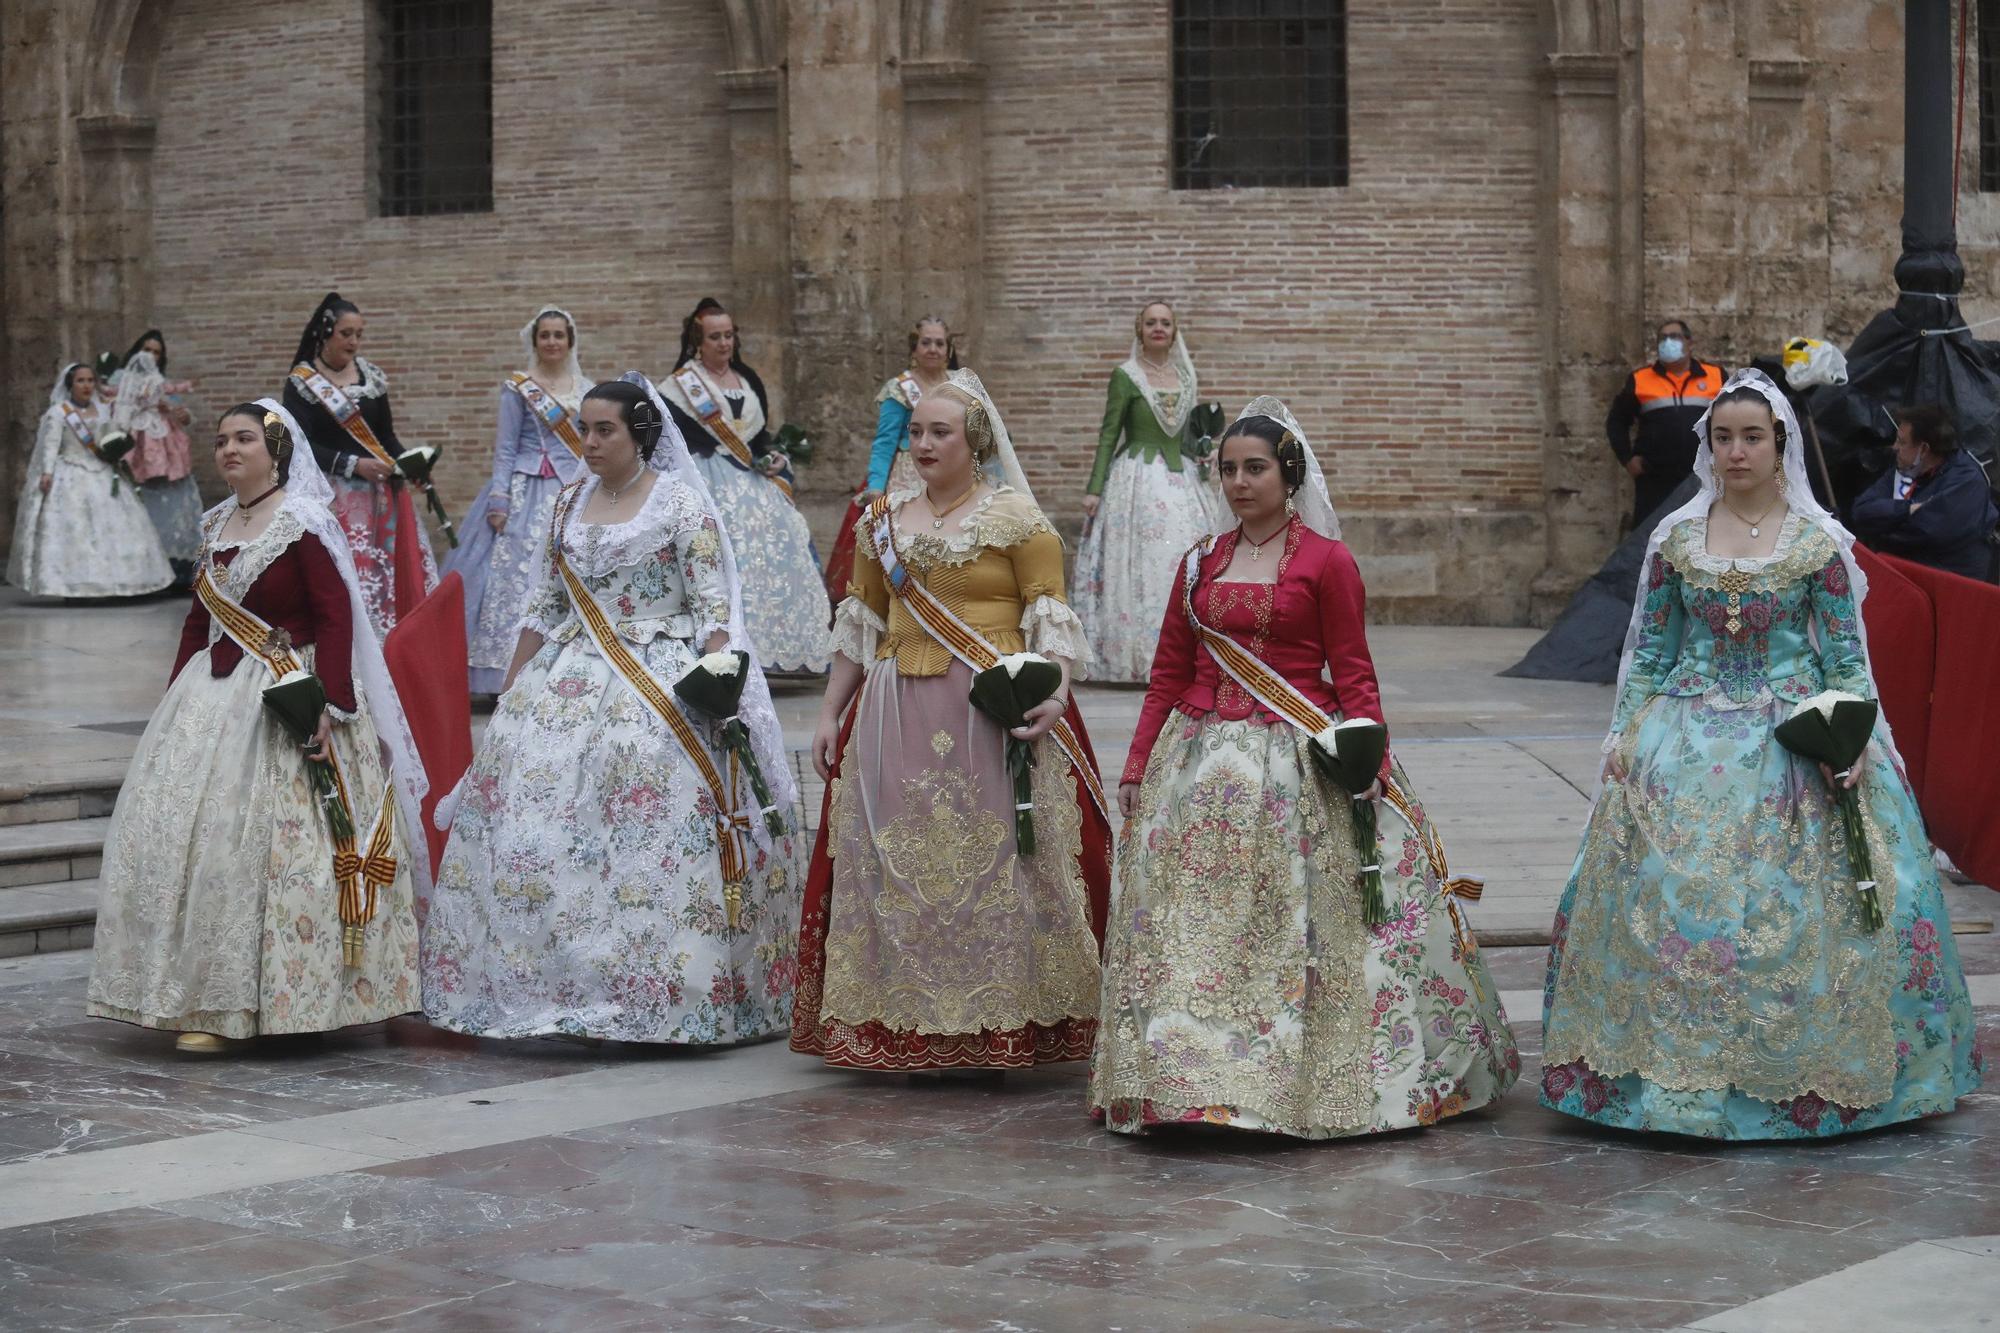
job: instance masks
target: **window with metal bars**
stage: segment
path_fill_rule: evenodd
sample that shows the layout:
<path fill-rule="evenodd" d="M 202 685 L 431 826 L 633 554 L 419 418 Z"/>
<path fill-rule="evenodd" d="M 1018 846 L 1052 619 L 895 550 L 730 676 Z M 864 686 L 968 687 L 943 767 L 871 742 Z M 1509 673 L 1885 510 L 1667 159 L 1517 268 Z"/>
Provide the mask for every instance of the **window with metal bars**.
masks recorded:
<path fill-rule="evenodd" d="M 385 216 L 414 216 L 491 211 L 492 207 L 492 0 L 373 0 L 376 39 L 375 85 L 377 212 Z"/>
<path fill-rule="evenodd" d="M 1348 136 L 1346 11 L 1344 0 L 1173 0 L 1173 187 L 1177 189 L 1340 187 L 1348 184 Z"/>
<path fill-rule="evenodd" d="M 2000 191 L 2000 0 L 1979 0 L 1976 21 L 1978 96 L 1979 103 L 1978 124 L 1979 147 L 1978 189 L 1983 192 Z"/>

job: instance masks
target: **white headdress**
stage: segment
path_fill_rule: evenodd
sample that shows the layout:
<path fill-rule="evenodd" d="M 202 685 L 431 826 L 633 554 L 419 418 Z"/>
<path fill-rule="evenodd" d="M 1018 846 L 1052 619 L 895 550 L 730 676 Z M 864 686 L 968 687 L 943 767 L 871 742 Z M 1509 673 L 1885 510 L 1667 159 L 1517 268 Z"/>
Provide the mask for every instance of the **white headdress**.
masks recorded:
<path fill-rule="evenodd" d="M 66 382 L 73 370 L 83 367 L 84 363 L 78 362 L 68 362 L 58 372 L 50 392 L 48 402 L 51 407 L 60 405 L 70 400 L 70 394 Z"/>
<path fill-rule="evenodd" d="M 1308 528 L 1331 540 L 1339 540 L 1341 535 L 1339 519 L 1331 500 L 1323 471 L 1306 436 L 1285 404 L 1275 396 L 1261 395 L 1251 400 L 1238 414 L 1237 423 L 1255 417 L 1265 417 L 1277 423 L 1296 440 L 1303 452 L 1306 474 L 1304 482 L 1293 497 L 1293 508 Z M 1218 535 L 1237 526 L 1225 503 L 1220 508 L 1216 531 Z"/>
<path fill-rule="evenodd" d="M 157 415 L 159 391 L 165 381 L 152 352 L 143 350 L 134 354 L 111 379 L 118 392 L 110 408 L 110 422 L 113 428 L 129 432 L 133 430 L 142 411 Z"/>
<path fill-rule="evenodd" d="M 753 749 L 772 793 L 772 799 L 781 811 L 790 812 L 798 799 L 798 789 L 766 679 L 747 631 L 742 602 L 741 584 L 730 535 L 717 506 L 691 456 L 684 439 L 655 384 L 641 372 L 631 370 L 619 378 L 643 388 L 662 421 L 661 436 L 648 465 L 656 471 L 667 473 L 698 496 L 721 539 L 721 563 L 729 605 L 728 646 L 749 653 L 749 672 L 739 712 L 750 730 Z M 763 825 L 761 820 L 751 822 L 761 838 Z"/>
<path fill-rule="evenodd" d="M 1143 341 L 1139 331 L 1135 330 L 1130 352 L 1122 367 L 1130 379 L 1141 391 L 1159 426 L 1170 437 L 1178 436 L 1198 399 L 1198 379 L 1176 315 L 1174 339 L 1169 354 L 1169 363 L 1179 379 L 1180 392 L 1173 416 L 1163 416 L 1146 374 Z M 1167 305 L 1162 301 L 1152 301 L 1141 312 L 1154 305 Z"/>
<path fill-rule="evenodd" d="M 330 510 L 334 492 L 316 460 L 307 435 L 285 407 L 273 398 L 262 398 L 256 406 L 280 419 L 293 442 L 280 512 L 295 514 L 305 531 L 317 537 L 332 558 L 350 598 L 352 674 L 359 696 L 365 700 L 376 731 L 387 752 L 404 856 L 420 896 L 428 895 L 431 885 L 428 847 L 420 804 L 430 786 L 379 642 L 373 633 L 347 536 Z M 375 792 L 351 792 L 351 796 L 363 806 L 353 811 L 357 828 L 373 821 Z M 236 503 L 232 497 L 208 511 L 203 520 L 204 531 Z"/>
<path fill-rule="evenodd" d="M 1654 525 L 1641 566 L 1618 675 L 1616 699 L 1622 696 L 1633 665 L 1653 560 L 1674 528 L 1688 518 L 1707 517 L 1719 494 L 1710 439 L 1710 424 L 1717 404 L 1733 390 L 1752 389 L 1763 398 L 1782 434 L 1782 498 L 1793 515 L 1827 533 L 1835 541 L 1857 611 L 1856 626 L 1872 691 L 1874 680 L 1864 621 L 1859 614 L 1867 593 L 1867 580 L 1853 555 L 1855 537 L 1815 498 L 1806 465 L 1807 439 L 1785 394 L 1764 372 L 1747 368 L 1734 372 L 1694 428 L 1699 442 L 1692 470 L 1699 487 L 1694 497 Z M 1878 723 L 1878 735 L 1888 742 L 1889 727 L 1885 716 Z M 1616 743 L 1615 735 L 1605 738 L 1606 753 Z"/>
<path fill-rule="evenodd" d="M 976 400 L 992 437 L 993 455 L 984 462 L 984 471 L 990 479 L 997 469 L 999 482 L 1019 492 L 1033 504 L 1034 494 L 1020 465 L 1004 422 L 991 396 L 976 373 L 966 367 L 949 373 L 945 383 L 937 392 L 950 388 Z"/>
<path fill-rule="evenodd" d="M 586 386 L 580 369 L 578 347 L 580 340 L 580 331 L 574 318 L 561 307 L 545 303 L 537 309 L 536 313 L 521 329 L 520 338 L 525 358 L 524 369 L 530 373 L 534 372 L 540 364 L 535 342 L 536 328 L 543 318 L 552 315 L 562 317 L 570 333 L 566 370 L 579 395 Z"/>

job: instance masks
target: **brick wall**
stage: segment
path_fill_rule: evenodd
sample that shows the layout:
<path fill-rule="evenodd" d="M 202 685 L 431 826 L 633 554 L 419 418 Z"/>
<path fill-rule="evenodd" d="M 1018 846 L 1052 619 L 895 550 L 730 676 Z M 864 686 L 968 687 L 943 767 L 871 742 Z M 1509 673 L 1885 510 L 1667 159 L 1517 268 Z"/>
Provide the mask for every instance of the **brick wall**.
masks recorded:
<path fill-rule="evenodd" d="M 500 0 L 494 5 L 494 212 L 468 216 L 385 218 L 369 216 L 363 0 L 269 4 L 256 0 L 208 0 L 175 6 L 158 67 L 163 106 L 155 158 L 158 320 L 169 336 L 174 374 L 195 377 L 203 412 L 280 389 L 303 323 L 329 287 L 356 301 L 369 321 L 363 351 L 392 377 L 400 436 L 446 449 L 452 468 L 440 484 L 455 509 L 468 505 L 488 469 L 498 380 L 521 362 L 517 330 L 544 300 L 565 306 L 579 319 L 584 373 L 602 380 L 634 366 L 657 376 L 671 364 L 681 316 L 728 273 L 728 156 L 720 88 L 712 73 L 726 58 L 713 0 L 665 0 L 639 8 L 610 0 L 567 0 L 559 5 Z"/>
<path fill-rule="evenodd" d="M 1539 527 L 1544 409 L 1538 338 L 1541 9 L 1537 0 L 1365 0 L 1350 4 L 1351 187 L 1343 190 L 1170 191 L 1170 27 L 1166 0 L 987 0 L 979 49 L 986 73 L 986 328 L 971 331 L 973 360 L 997 394 L 1044 506 L 1073 516 L 1088 474 L 1108 372 L 1127 354 L 1136 309 L 1154 295 L 1177 305 L 1207 395 L 1232 412 L 1256 392 L 1285 396 L 1320 454 L 1348 531 L 1385 615 L 1401 597 L 1423 598 L 1425 615 L 1517 620 L 1543 553 Z M 1483 557 L 1462 560 L 1455 548 L 1484 546 Z"/>

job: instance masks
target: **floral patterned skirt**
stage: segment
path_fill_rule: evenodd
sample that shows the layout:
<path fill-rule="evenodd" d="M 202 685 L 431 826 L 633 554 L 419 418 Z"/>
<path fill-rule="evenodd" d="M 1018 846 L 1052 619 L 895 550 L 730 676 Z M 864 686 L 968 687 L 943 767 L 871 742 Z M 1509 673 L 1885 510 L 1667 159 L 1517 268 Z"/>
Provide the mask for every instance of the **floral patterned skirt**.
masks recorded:
<path fill-rule="evenodd" d="M 823 931 L 823 950 L 809 947 L 792 1047 L 843 1067 L 882 1070 L 1013 1068 L 1088 1057 L 1098 1004 L 1098 959 L 1081 869 L 1084 821 L 1069 774 L 1052 742 L 1038 740 L 1032 780 L 1036 852 L 1020 855 L 1002 730 L 967 701 L 972 671 L 958 662 L 940 677 L 901 677 L 892 660 L 875 663 L 865 681 L 831 800 L 826 842 L 832 858 L 832 885 L 823 920 L 806 919 L 801 932 Z"/>
<path fill-rule="evenodd" d="M 460 546 L 447 556 L 442 573 L 458 572 L 464 584 L 470 690 L 477 694 L 498 694 L 518 643 L 521 619 L 546 574 L 543 555 L 550 532 L 554 505 L 563 485 L 559 477 L 510 473 L 504 529 L 496 535 L 486 521 L 493 493 L 490 485 L 480 491 L 460 528 Z"/>
<path fill-rule="evenodd" d="M 1193 461 L 1184 461 L 1182 472 L 1171 472 L 1163 461 L 1148 462 L 1129 452 L 1112 461 L 1099 511 L 1076 556 L 1073 601 L 1093 649 L 1088 678 L 1105 682 L 1144 682 L 1149 678 L 1164 613 L 1177 588 L 1178 560 L 1197 541 L 1208 534 L 1224 507 L 1214 484 L 1202 481 Z"/>
<path fill-rule="evenodd" d="M 43 495 L 37 474 L 28 476 L 22 492 L 7 569 L 8 580 L 31 595 L 91 598 L 137 596 L 166 589 L 175 580 L 158 535 L 139 496 L 139 489 L 94 457 L 77 459 L 67 446 L 54 465 L 50 490 Z"/>
<path fill-rule="evenodd" d="M 789 1027 L 796 974 L 795 933 L 802 883 L 794 837 L 759 833 L 748 849 L 749 874 L 734 921 L 726 907 L 712 796 L 665 725 L 600 655 L 587 633 L 559 634 L 528 663 L 497 709 L 463 783 L 425 926 L 422 971 L 424 1009 L 435 1024 L 475 1035 L 511 1038 L 559 1034 L 648 1043 L 726 1044 L 770 1037 Z M 637 650 L 656 679 L 674 681 L 696 660 L 690 643 L 662 635 Z M 717 750 L 712 728 L 697 720 L 694 728 Z"/>
<path fill-rule="evenodd" d="M 142 482 L 138 488 L 138 495 L 158 535 L 165 554 L 178 573 L 190 571 L 199 551 L 201 536 L 200 523 L 203 511 L 196 482 L 192 475 L 183 475 L 178 478 L 159 478 Z"/>
<path fill-rule="evenodd" d="M 1590 820 L 1555 921 L 1545 986 L 1543 1104 L 1614 1127 L 1724 1139 L 1820 1138 L 1945 1112 L 1981 1082 L 1973 1016 L 1924 826 L 1904 777 L 1878 745 L 1864 758 L 1860 797 L 1886 925 L 1877 933 L 1862 929 L 1837 806 L 1816 768 L 1789 755 L 1771 734 L 1790 709 L 1783 701 L 1736 709 L 1702 699 L 1661 696 L 1642 712 L 1622 742 L 1629 776 L 1607 781 Z"/>
<path fill-rule="evenodd" d="M 1519 1058 L 1495 985 L 1445 889 L 1424 812 L 1415 801 L 1379 803 L 1382 881 L 1389 923 L 1371 930 L 1364 923 L 1348 801 L 1312 769 L 1301 735 L 1288 725 L 1191 717 L 1171 715 L 1148 764 L 1136 814 L 1123 837 L 1107 942 L 1102 1015 L 1091 1077 L 1090 1104 L 1114 1131 L 1135 1133 L 1162 1122 L 1207 1122 L 1319 1140 L 1422 1125 L 1483 1106 L 1502 1095 L 1518 1078 Z"/>
<path fill-rule="evenodd" d="M 331 508 L 349 541 L 364 602 L 377 639 L 385 639 L 398 617 L 399 601 L 412 605 L 435 588 L 439 576 L 428 536 L 408 488 L 344 478 L 331 479 L 334 496 Z M 399 578 L 420 578 L 421 589 L 398 589 Z M 402 544 L 416 543 L 415 561 Z"/>
<path fill-rule="evenodd" d="M 745 625 L 763 669 L 776 672 L 825 672 L 831 661 L 831 608 L 806 519 L 769 479 L 741 469 L 719 453 L 694 459 L 715 501 L 738 568 Z"/>
<path fill-rule="evenodd" d="M 89 1014 L 160 1028 L 245 1038 L 261 1034 L 318 1032 L 383 1020 L 417 1008 L 417 937 L 406 831 L 398 827 L 398 872 L 366 930 L 362 967 L 344 967 L 331 834 L 308 781 L 299 748 L 261 705 L 261 690 L 271 682 L 261 664 L 246 659 L 227 678 L 214 678 L 207 650 L 195 654 L 177 676 L 139 743 L 107 835 L 88 1004 Z M 334 743 L 353 794 L 357 826 L 372 826 L 387 776 L 372 723 L 364 710 L 355 722 L 334 728 Z"/>

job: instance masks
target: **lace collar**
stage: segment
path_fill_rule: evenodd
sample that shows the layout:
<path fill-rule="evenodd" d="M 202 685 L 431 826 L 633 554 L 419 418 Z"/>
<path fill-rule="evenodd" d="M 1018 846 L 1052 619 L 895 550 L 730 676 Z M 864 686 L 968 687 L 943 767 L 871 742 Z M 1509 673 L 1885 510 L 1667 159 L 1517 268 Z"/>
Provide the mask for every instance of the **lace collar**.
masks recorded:
<path fill-rule="evenodd" d="M 562 536 L 564 551 L 581 574 L 600 578 L 615 569 L 654 560 L 679 537 L 702 526 L 708 516 L 698 496 L 671 473 L 657 473 L 653 486 L 638 512 L 629 520 L 611 524 L 585 521 L 583 513 L 600 484 L 594 473 L 577 483 L 578 490 L 568 509 Z"/>
<path fill-rule="evenodd" d="M 281 505 L 262 532 L 247 540 L 222 538 L 218 535 L 227 522 L 226 506 L 220 507 L 209 531 L 204 534 L 204 558 L 220 587 L 235 600 L 241 601 L 271 564 L 304 534 L 304 526 L 297 514 L 288 506 Z M 238 555 L 226 565 L 205 558 L 219 551 L 237 551 Z"/>
<path fill-rule="evenodd" d="M 888 499 L 898 546 L 907 564 L 917 568 L 970 563 L 987 549 L 1006 550 L 1041 532 L 1054 532 L 1044 515 L 1019 492 L 1003 484 L 972 505 L 957 532 L 913 531 L 899 519 L 901 509 L 920 494 L 919 488 L 891 493 Z"/>

